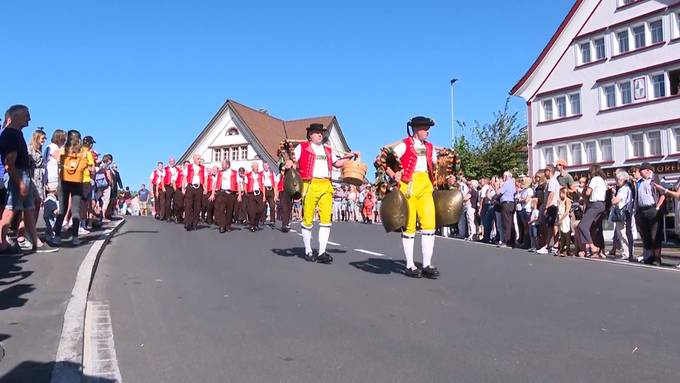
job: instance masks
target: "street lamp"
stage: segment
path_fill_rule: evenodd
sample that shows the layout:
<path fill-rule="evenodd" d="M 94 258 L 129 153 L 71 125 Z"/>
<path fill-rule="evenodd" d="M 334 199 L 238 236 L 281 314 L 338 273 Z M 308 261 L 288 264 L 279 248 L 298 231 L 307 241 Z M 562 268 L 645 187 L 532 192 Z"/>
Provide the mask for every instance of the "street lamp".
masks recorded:
<path fill-rule="evenodd" d="M 455 145 L 455 123 L 454 102 L 454 87 L 455 83 L 459 80 L 456 78 L 450 79 L 451 95 L 451 145 L 452 149 Z"/>

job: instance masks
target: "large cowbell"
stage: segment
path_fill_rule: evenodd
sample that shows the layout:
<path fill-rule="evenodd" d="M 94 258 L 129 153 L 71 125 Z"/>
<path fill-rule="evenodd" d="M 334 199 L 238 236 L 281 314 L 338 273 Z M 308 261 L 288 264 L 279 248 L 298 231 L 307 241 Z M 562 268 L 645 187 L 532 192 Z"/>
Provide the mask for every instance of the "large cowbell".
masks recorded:
<path fill-rule="evenodd" d="M 463 204 L 463 197 L 459 190 L 455 189 L 449 190 L 436 190 L 433 195 L 434 199 L 435 207 L 436 225 L 439 227 L 457 224 L 461 215 Z"/>
<path fill-rule="evenodd" d="M 406 197 L 398 188 L 394 188 L 392 191 L 386 194 L 381 203 L 380 210 L 380 215 L 383 226 L 386 232 L 390 232 L 399 231 L 405 228 L 409 211 Z"/>
<path fill-rule="evenodd" d="M 286 170 L 284 178 L 284 189 L 291 197 L 295 198 L 299 198 L 302 194 L 303 188 L 303 184 L 302 179 L 298 170 L 293 168 Z"/>

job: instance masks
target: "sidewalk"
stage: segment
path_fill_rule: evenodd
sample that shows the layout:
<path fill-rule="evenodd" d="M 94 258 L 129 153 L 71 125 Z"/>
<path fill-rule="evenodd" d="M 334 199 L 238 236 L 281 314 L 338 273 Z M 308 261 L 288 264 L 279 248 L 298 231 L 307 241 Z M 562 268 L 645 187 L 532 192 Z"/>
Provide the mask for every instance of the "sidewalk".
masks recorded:
<path fill-rule="evenodd" d="M 61 335 L 65 309 L 70 298 L 79 267 L 93 242 L 103 236 L 104 231 L 112 227 L 114 223 L 110 223 L 98 230 L 81 237 L 82 244 L 75 248 L 65 243 L 56 253 L 41 253 L 10 255 L 0 255 L 0 344 L 5 351 L 4 359 L 0 360 L 0 382 L 10 381 L 33 382 L 39 383 L 49 382 Z"/>

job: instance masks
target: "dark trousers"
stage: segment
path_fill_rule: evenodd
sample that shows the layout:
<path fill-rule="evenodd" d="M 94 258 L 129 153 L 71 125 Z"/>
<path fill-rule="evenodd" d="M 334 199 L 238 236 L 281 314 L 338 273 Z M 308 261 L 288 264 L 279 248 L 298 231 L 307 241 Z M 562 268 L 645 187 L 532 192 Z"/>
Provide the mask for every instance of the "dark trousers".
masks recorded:
<path fill-rule="evenodd" d="M 166 194 L 164 190 L 160 188 L 158 190 L 158 196 L 157 213 L 160 219 L 164 221 L 166 214 Z M 111 201 L 115 202 L 116 200 L 117 202 L 117 192 L 114 198 L 113 190 L 112 189 L 111 197 Z"/>
<path fill-rule="evenodd" d="M 493 240 L 490 236 L 492 231 L 495 214 L 494 208 L 492 204 L 487 204 L 484 209 L 483 221 L 484 231 L 483 242 L 489 242 Z"/>
<path fill-rule="evenodd" d="M 56 236 L 60 236 L 63 223 L 69 204 L 69 200 L 70 198 L 71 208 L 72 224 L 71 229 L 73 237 L 76 238 L 78 235 L 80 220 L 80 208 L 83 191 L 82 183 L 76 182 L 61 181 L 60 198 L 60 202 L 59 211 L 55 223 L 54 232 Z"/>
<path fill-rule="evenodd" d="M 201 208 L 201 204 L 203 196 L 203 190 L 202 186 L 195 188 L 192 186 L 187 186 L 184 200 L 185 212 L 185 216 L 184 223 L 186 228 L 190 229 L 194 229 L 198 226 L 199 220 L 199 216 Z"/>
<path fill-rule="evenodd" d="M 526 212 L 525 210 L 517 211 L 518 224 L 519 230 L 518 237 L 521 241 L 522 248 L 528 249 L 531 247 L 530 232 L 529 224 L 528 224 L 530 217 L 530 213 Z"/>
<path fill-rule="evenodd" d="M 559 242 L 559 252 L 565 254 L 569 254 L 571 245 L 571 230 L 567 233 L 561 232 L 560 230 L 559 237 L 560 235 Z"/>
<path fill-rule="evenodd" d="M 580 236 L 581 243 L 586 244 L 594 244 L 599 247 L 604 243 L 596 243 L 593 237 L 597 238 L 597 242 L 601 242 L 599 236 L 602 236 L 602 219 L 605 209 L 605 203 L 597 201 L 590 204 L 585 211 L 582 219 L 577 227 L 578 233 Z M 596 224 L 600 224 L 599 231 L 597 227 L 593 228 L 593 232 L 595 235 L 591 235 L 591 227 Z"/>
<path fill-rule="evenodd" d="M 262 217 L 263 221 L 266 217 L 266 213 L 267 209 L 268 209 L 270 217 L 270 221 L 271 223 L 275 223 L 276 219 L 275 198 L 275 193 L 273 189 L 269 190 L 265 189 L 265 201 L 267 205 L 264 210 L 264 212 Z"/>
<path fill-rule="evenodd" d="M 174 187 L 169 185 L 165 185 L 164 198 L 164 204 L 163 213 L 161 216 L 161 220 L 170 220 L 172 217 L 173 209 L 173 202 L 175 191 Z"/>
<path fill-rule="evenodd" d="M 182 192 L 181 188 L 179 188 L 175 190 L 173 197 L 174 214 L 176 219 L 180 222 L 183 221 L 184 205 L 184 195 Z"/>
<path fill-rule="evenodd" d="M 210 201 L 209 198 L 211 192 L 209 190 L 208 194 L 204 194 L 202 200 L 201 215 L 205 222 L 211 225 L 214 221 L 214 201 Z"/>
<path fill-rule="evenodd" d="M 502 216 L 503 235 L 503 239 L 506 245 L 510 246 L 514 245 L 513 233 L 513 229 L 514 225 L 513 218 L 515 210 L 515 206 L 514 202 L 503 202 L 501 207 L 503 208 L 501 212 Z"/>
<path fill-rule="evenodd" d="M 662 222 L 663 216 L 660 211 L 653 207 L 651 208 L 637 210 L 637 221 L 639 225 L 639 229 L 643 244 L 643 248 L 646 250 L 656 250 L 661 248 L 663 237 L 663 226 Z"/>
<path fill-rule="evenodd" d="M 261 219 L 263 212 L 263 198 L 262 194 L 256 195 L 253 193 L 248 193 L 247 195 L 248 203 L 248 215 L 249 223 L 251 227 L 257 227 Z"/>
<path fill-rule="evenodd" d="M 160 191 L 157 186 L 158 185 L 154 185 L 152 186 L 154 198 L 154 207 L 155 215 L 156 217 L 160 217 L 160 197 L 159 193 Z M 114 196 L 112 193 L 110 198 L 112 201 L 116 200 L 117 196 Z M 104 206 L 103 208 L 106 212 L 108 210 L 108 206 Z"/>
<path fill-rule="evenodd" d="M 234 211 L 237 200 L 237 193 L 234 192 L 230 193 L 221 190 L 216 192 L 214 204 L 215 208 L 215 219 L 221 230 L 230 229 L 232 224 Z"/>
<path fill-rule="evenodd" d="M 282 223 L 282 227 L 289 227 L 290 220 L 291 218 L 293 201 L 289 193 L 284 191 L 279 194 L 280 204 L 280 212 L 279 216 Z"/>

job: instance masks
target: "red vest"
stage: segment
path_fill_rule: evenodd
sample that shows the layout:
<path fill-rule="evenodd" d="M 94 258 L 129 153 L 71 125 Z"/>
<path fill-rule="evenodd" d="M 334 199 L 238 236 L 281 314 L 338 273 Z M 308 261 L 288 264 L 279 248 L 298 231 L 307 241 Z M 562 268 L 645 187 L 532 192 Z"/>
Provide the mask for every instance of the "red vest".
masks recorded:
<path fill-rule="evenodd" d="M 237 174 L 239 172 L 229 169 L 227 169 L 231 171 L 230 181 L 231 185 L 231 190 L 232 192 L 236 192 L 238 191 Z M 223 175 L 224 171 L 220 171 L 222 172 L 218 172 L 215 186 L 215 190 L 221 190 L 223 178 Z"/>
<path fill-rule="evenodd" d="M 403 140 L 406 146 L 406 150 L 400 159 L 402 168 L 402 181 L 407 183 L 411 181 L 413 173 L 415 169 L 418 157 L 414 144 L 414 140 L 411 136 Z M 434 181 L 434 165 L 431 160 L 433 152 L 433 145 L 429 142 L 425 141 L 426 153 L 426 159 L 429 176 L 431 181 Z"/>
<path fill-rule="evenodd" d="M 278 191 L 282 193 L 284 190 L 284 182 L 285 170 L 281 172 L 277 186 Z"/>
<path fill-rule="evenodd" d="M 175 182 L 175 188 L 177 189 L 181 189 L 183 182 L 183 172 L 181 168 L 179 167 L 177 167 L 178 173 L 177 178 Z"/>
<path fill-rule="evenodd" d="M 157 170 L 154 170 L 152 174 L 151 183 L 153 185 L 157 185 L 159 180 L 159 175 Z"/>
<path fill-rule="evenodd" d="M 163 182 L 165 186 L 170 186 L 171 184 L 171 177 L 172 175 L 170 170 L 170 166 L 166 166 L 164 172 Z M 181 168 L 177 167 L 174 168 L 177 172 L 177 178 L 175 184 L 176 187 L 181 184 L 181 182 L 177 182 L 181 179 L 181 175 L 182 173 Z"/>
<path fill-rule="evenodd" d="M 209 173 L 207 177 L 207 183 L 206 188 L 207 186 L 207 192 L 211 192 L 213 189 L 213 184 L 214 178 L 212 174 L 213 173 Z"/>
<path fill-rule="evenodd" d="M 186 181 L 188 185 L 192 183 L 194 175 L 194 167 L 197 165 L 191 164 L 187 166 L 187 176 Z M 203 165 L 200 165 L 199 170 L 199 177 L 201 186 L 205 185 L 205 169 Z"/>
<path fill-rule="evenodd" d="M 250 193 L 254 191 L 254 186 L 255 178 L 253 177 L 253 173 L 252 171 L 247 174 L 247 177 L 246 192 Z M 262 182 L 262 174 L 260 173 L 256 173 L 257 175 L 257 180 L 259 187 L 260 192 L 263 192 L 264 190 Z"/>
<path fill-rule="evenodd" d="M 311 146 L 311 144 L 308 140 L 307 142 L 301 143 L 301 154 L 298 163 L 299 170 L 301 177 L 304 181 L 310 181 L 313 177 L 313 172 L 316 160 L 316 155 Z M 329 178 L 332 174 L 332 152 L 331 148 L 324 145 L 326 155 L 328 164 Z"/>
<path fill-rule="evenodd" d="M 270 170 L 269 172 L 270 180 L 272 187 L 273 188 L 275 188 L 277 186 L 275 180 L 274 173 Z M 261 191 L 264 187 L 264 171 L 263 171 L 259 173 L 259 182 L 262 186 Z"/>

